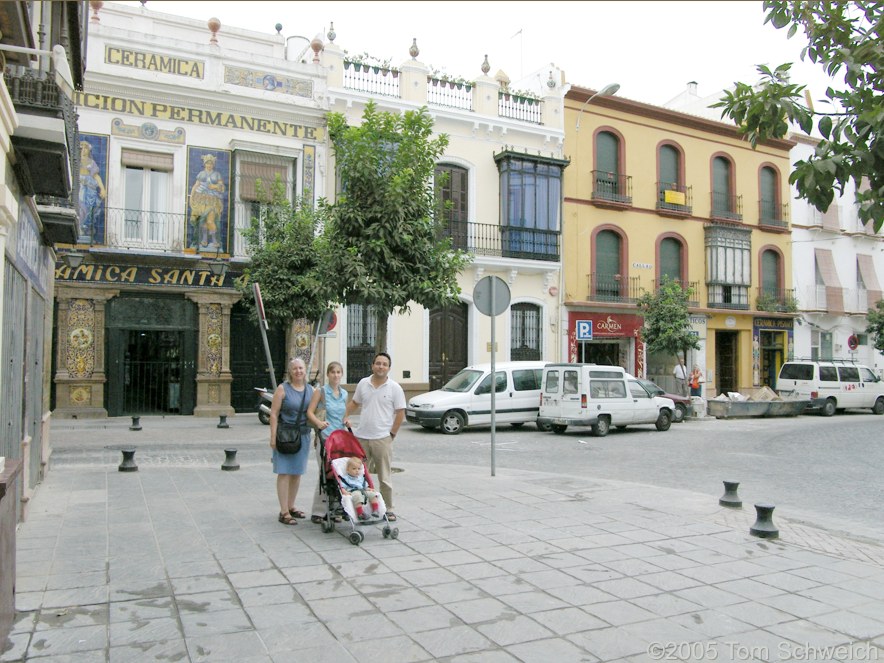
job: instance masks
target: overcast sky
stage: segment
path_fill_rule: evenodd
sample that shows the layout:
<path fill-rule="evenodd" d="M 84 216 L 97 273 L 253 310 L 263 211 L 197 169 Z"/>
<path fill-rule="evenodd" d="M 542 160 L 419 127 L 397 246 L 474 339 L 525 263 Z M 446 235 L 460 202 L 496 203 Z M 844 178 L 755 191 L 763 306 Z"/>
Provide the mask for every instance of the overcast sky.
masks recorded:
<path fill-rule="evenodd" d="M 736 81 L 755 82 L 755 65 L 794 62 L 793 81 L 809 85 L 814 99 L 820 99 L 829 83 L 819 66 L 799 62 L 800 51 L 807 43 L 801 32 L 788 41 L 786 32 L 765 24 L 761 1 L 721 2 L 566 2 L 476 1 L 422 2 L 232 1 L 194 2 L 170 0 L 150 0 L 145 4 L 150 10 L 205 20 L 215 15 L 223 24 L 218 37 L 223 40 L 224 26 L 235 26 L 274 35 L 276 22 L 283 24 L 283 36 L 326 34 L 332 20 L 337 37 L 334 42 L 354 55 L 365 52 L 382 60 L 391 59 L 394 65 L 407 59 L 412 38 L 417 38 L 421 61 L 451 75 L 472 79 L 480 75 L 483 58 L 488 53 L 492 76 L 501 68 L 509 75 L 515 88 L 528 89 L 547 79 L 550 62 L 564 69 L 568 83 L 598 89 L 613 81 L 621 84 L 620 96 L 661 105 L 684 90 L 688 81 L 697 81 L 701 97 L 712 94 Z M 138 6 L 139 2 L 120 3 Z"/>

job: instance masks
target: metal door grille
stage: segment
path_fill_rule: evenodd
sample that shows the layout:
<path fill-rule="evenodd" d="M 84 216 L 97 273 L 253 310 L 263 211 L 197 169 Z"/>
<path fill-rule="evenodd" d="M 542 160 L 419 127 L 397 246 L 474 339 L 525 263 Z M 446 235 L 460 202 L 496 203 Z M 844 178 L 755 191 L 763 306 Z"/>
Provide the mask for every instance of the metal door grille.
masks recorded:
<path fill-rule="evenodd" d="M 371 366 L 376 350 L 378 316 L 374 307 L 357 304 L 352 304 L 347 307 L 348 344 L 347 353 L 347 369 L 346 380 L 351 383 L 356 383 L 362 378 L 371 374 Z"/>
<path fill-rule="evenodd" d="M 181 408 L 181 336 L 180 332 L 128 330 L 127 348 L 123 367 L 124 384 L 123 413 L 129 415 L 179 413 Z"/>

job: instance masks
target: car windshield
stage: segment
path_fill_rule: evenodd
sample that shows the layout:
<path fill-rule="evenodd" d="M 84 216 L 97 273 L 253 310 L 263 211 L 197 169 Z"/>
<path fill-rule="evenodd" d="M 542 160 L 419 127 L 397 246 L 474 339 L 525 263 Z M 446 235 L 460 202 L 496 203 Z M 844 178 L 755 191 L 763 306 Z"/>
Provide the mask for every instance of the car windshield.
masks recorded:
<path fill-rule="evenodd" d="M 483 375 L 482 371 L 464 369 L 452 378 L 442 387 L 441 391 L 456 392 L 466 392 L 470 390 L 479 378 Z"/>
<path fill-rule="evenodd" d="M 655 383 L 649 380 L 639 379 L 638 382 L 653 396 L 657 396 L 661 395 L 665 393 L 665 391 Z"/>

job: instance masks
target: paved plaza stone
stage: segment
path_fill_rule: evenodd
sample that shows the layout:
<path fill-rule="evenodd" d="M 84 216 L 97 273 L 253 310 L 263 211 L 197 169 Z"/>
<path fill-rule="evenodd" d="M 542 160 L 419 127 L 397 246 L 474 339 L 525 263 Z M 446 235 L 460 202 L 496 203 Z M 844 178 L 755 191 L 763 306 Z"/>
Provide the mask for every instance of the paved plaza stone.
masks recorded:
<path fill-rule="evenodd" d="M 62 663 L 162 661 L 273 662 L 429 661 L 476 662 L 709 660 L 734 661 L 884 661 L 884 542 L 853 540 L 775 516 L 781 539 L 761 540 L 748 534 L 755 515 L 750 504 L 739 511 L 718 506 L 717 497 L 627 483 L 506 469 L 492 477 L 486 468 L 397 462 L 398 541 L 384 538 L 379 527 L 369 526 L 359 547 L 304 520 L 293 528 L 278 524 L 275 485 L 266 448 L 243 453 L 239 472 L 221 472 L 222 450 L 236 437 L 236 423 L 220 442 L 216 431 L 189 418 L 143 418 L 138 439 L 139 472 L 118 472 L 124 423 L 66 422 L 53 430 L 57 454 L 17 533 L 17 618 L 0 660 Z M 312 471 L 303 479 L 298 506 L 306 509 L 317 479 Z M 166 445 L 177 437 L 187 438 L 179 453 L 169 453 Z M 264 438 L 267 429 L 252 427 L 249 434 Z"/>

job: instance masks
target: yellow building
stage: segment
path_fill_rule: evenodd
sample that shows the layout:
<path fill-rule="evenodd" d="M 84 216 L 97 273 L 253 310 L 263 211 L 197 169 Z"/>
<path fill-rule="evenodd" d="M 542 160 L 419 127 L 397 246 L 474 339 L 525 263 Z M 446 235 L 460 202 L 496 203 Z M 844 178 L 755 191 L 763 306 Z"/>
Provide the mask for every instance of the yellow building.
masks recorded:
<path fill-rule="evenodd" d="M 595 95 L 595 90 L 573 87 L 565 97 L 565 152 L 572 161 L 564 176 L 563 259 L 563 323 L 567 323 L 568 360 L 618 364 L 638 375 L 646 375 L 668 389 L 675 389 L 672 373 L 675 357 L 647 355 L 639 333 L 643 321 L 635 303 L 642 293 L 654 290 L 664 277 L 674 278 L 691 289 L 690 318 L 702 348 L 687 358 L 687 364 L 698 363 L 705 376 L 704 397 L 774 384 L 779 366 L 790 355 L 794 304 L 792 295 L 789 214 L 789 151 L 794 142 L 783 140 L 767 141 L 753 150 L 733 126 L 615 96 Z"/>

